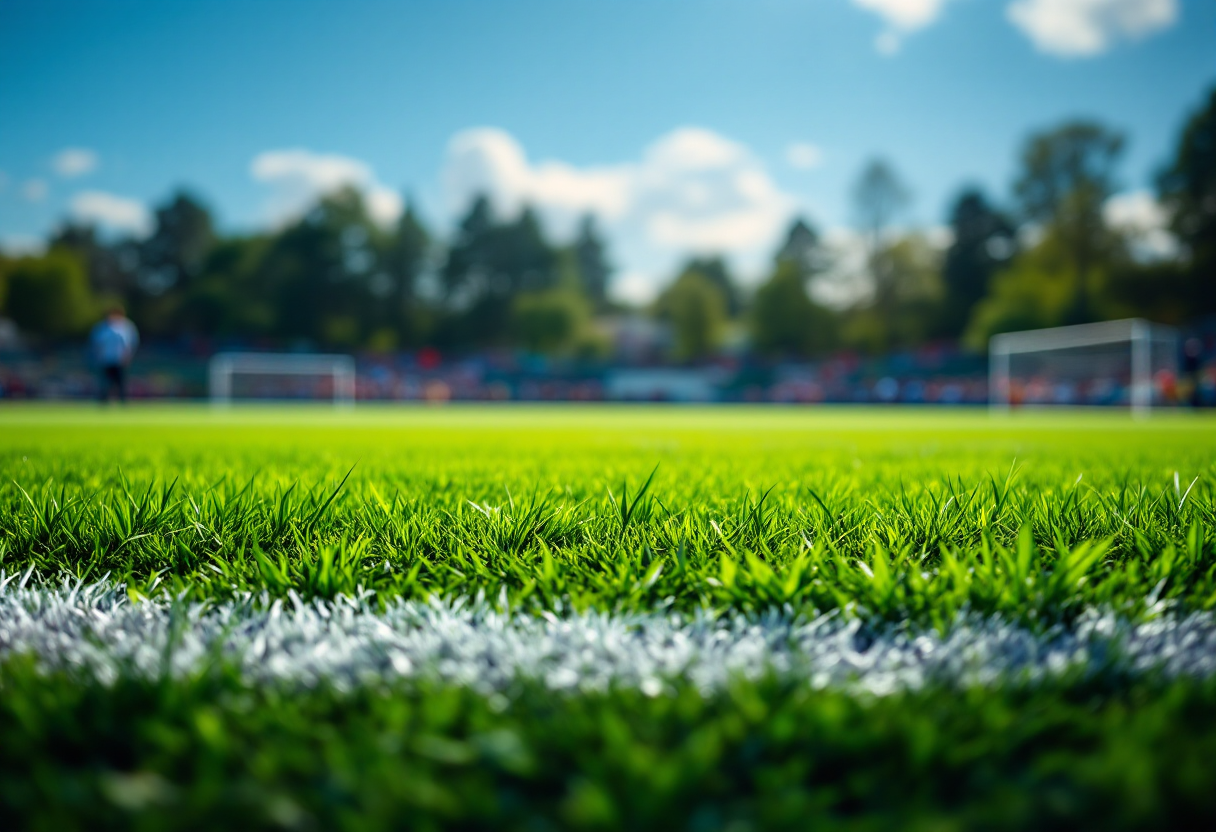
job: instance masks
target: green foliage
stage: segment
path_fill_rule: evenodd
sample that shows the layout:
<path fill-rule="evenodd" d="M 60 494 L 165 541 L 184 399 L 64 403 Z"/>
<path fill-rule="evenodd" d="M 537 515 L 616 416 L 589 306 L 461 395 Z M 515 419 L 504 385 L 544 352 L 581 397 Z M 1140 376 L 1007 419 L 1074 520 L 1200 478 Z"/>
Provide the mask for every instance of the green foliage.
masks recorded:
<path fill-rule="evenodd" d="M 1009 267 L 995 276 L 989 296 L 977 304 L 964 337 L 966 343 L 978 351 L 986 349 L 989 337 L 997 333 L 1054 326 L 1064 323 L 1075 301 L 1077 278 L 1071 261 L 1058 237 L 1048 236 L 1037 245 L 1020 254 Z"/>
<path fill-rule="evenodd" d="M 379 278 L 381 261 L 392 242 L 388 234 L 371 219 L 361 196 L 351 188 L 327 196 L 304 217 L 274 238 L 257 267 L 258 279 L 245 284 L 265 296 L 274 312 L 274 335 L 291 338 L 303 338 L 350 349 L 363 343 L 384 319 L 385 303 L 393 288 L 391 278 Z M 388 315 L 387 319 L 396 324 L 397 315 Z"/>
<path fill-rule="evenodd" d="M 1039 224 L 1043 238 L 993 278 L 989 295 L 975 306 L 964 339 L 972 348 L 983 349 L 992 333 L 1136 315 L 1170 323 L 1182 323 L 1216 307 L 1208 268 L 1201 263 L 1212 230 L 1203 224 L 1204 200 L 1214 189 L 1208 137 L 1215 123 L 1209 109 L 1196 114 L 1182 137 L 1175 162 L 1160 178 L 1163 201 L 1171 212 L 1173 229 L 1190 249 L 1192 262 L 1136 262 L 1133 247 L 1121 232 L 1107 224 L 1103 214 L 1104 203 L 1115 190 L 1115 168 L 1124 144 L 1122 137 L 1095 123 L 1070 123 L 1031 137 L 1026 144 L 1015 190 L 1025 217 Z"/>
<path fill-rule="evenodd" d="M 752 342 L 761 353 L 799 357 L 804 357 L 824 352 L 835 343 L 835 318 L 829 311 L 814 302 L 807 293 L 803 271 L 793 262 L 787 260 L 778 263 L 771 278 L 757 289 L 752 308 Z"/>
<path fill-rule="evenodd" d="M 880 248 L 886 231 L 897 216 L 910 203 L 911 195 L 892 165 L 882 159 L 872 159 L 865 166 L 853 189 L 853 201 L 860 227 L 869 238 L 871 256 Z"/>
<path fill-rule="evenodd" d="M 577 342 L 587 325 L 589 314 L 586 301 L 580 294 L 564 289 L 558 289 L 540 292 L 527 292 L 517 295 L 512 306 L 512 331 L 517 343 L 534 352 L 547 353 L 557 353 L 570 350 Z"/>
<path fill-rule="evenodd" d="M 877 158 L 867 164 L 854 187 L 854 208 L 866 249 L 866 275 L 869 281 L 869 296 L 844 313 L 840 329 L 843 342 L 851 347 L 877 353 L 918 343 L 935 334 L 935 323 L 941 316 L 941 267 L 939 254 L 918 234 L 892 234 L 891 224 L 910 202 L 910 193 L 891 165 Z"/>
<path fill-rule="evenodd" d="M 5 303 L 7 292 L 7 274 L 12 262 L 9 258 L 5 257 L 0 251 L 0 314 L 5 308 Z"/>
<path fill-rule="evenodd" d="M 873 299 L 845 313 L 841 327 L 843 340 L 851 346 L 875 353 L 916 344 L 933 335 L 941 299 L 940 256 L 921 235 L 908 234 L 894 240 L 884 240 L 870 258 L 871 275 L 875 282 Z"/>
<path fill-rule="evenodd" d="M 1065 322 L 1076 323 L 1091 320 L 1096 314 L 1092 298 L 1092 273 L 1108 262 L 1119 243 L 1104 221 L 1103 206 L 1116 189 L 1115 170 L 1125 144 L 1123 136 L 1097 123 L 1080 121 L 1065 123 L 1053 129 L 1032 135 L 1025 143 L 1021 158 L 1021 167 L 1014 190 L 1025 218 L 1042 226 L 1057 242 L 1074 282 Z"/>
<path fill-rule="evenodd" d="M 579 288 L 593 306 L 598 309 L 606 309 L 608 285 L 613 269 L 608 259 L 607 244 L 603 241 L 593 215 L 586 215 L 581 222 L 578 236 L 572 247 L 577 271 Z"/>
<path fill-rule="evenodd" d="M 943 256 L 921 235 L 900 229 L 899 219 L 912 193 L 889 162 L 873 159 L 863 169 L 853 191 L 856 225 L 865 248 L 865 297 L 847 308 L 819 309 L 799 290 L 830 269 L 828 252 L 811 224 L 796 218 L 776 253 L 774 274 L 749 307 L 721 256 L 690 258 L 656 310 L 674 328 L 673 358 L 692 361 L 714 353 L 724 338 L 727 321 L 746 321 L 757 353 L 804 357 L 846 347 L 876 353 L 959 336 L 978 350 L 994 332 L 1133 315 L 1180 324 L 1216 310 L 1216 212 L 1216 91 L 1189 120 L 1157 185 L 1172 228 L 1182 244 L 1178 255 L 1150 261 L 1126 229 L 1111 228 L 1103 214 L 1109 197 L 1120 189 L 1116 175 L 1125 144 L 1122 135 L 1094 121 L 1068 121 L 1029 136 L 1021 149 L 1012 199 L 1017 219 L 973 189 L 963 191 L 949 214 L 953 240 Z M 555 245 L 535 212 L 526 207 L 511 216 L 498 216 L 486 196 L 475 197 L 454 233 L 445 241 L 434 240 L 411 205 L 391 228 L 374 221 L 357 189 L 327 194 L 301 218 L 252 237 L 220 237 L 203 202 L 183 192 L 156 208 L 156 225 L 148 239 L 105 240 L 91 227 L 65 222 L 50 239 L 51 248 L 71 251 L 84 264 L 93 294 L 123 300 L 140 329 L 153 338 L 189 333 L 382 351 L 431 345 L 454 351 L 518 345 L 545 352 L 604 353 L 576 319 L 620 310 L 606 298 L 613 260 L 594 217 L 585 216 L 571 244 Z M 24 281 L 13 317 L 28 331 L 59 339 L 77 333 L 87 315 L 75 278 Z M 1017 256 L 1018 230 L 1032 231 L 1041 241 Z"/>
<path fill-rule="evenodd" d="M 179 192 L 167 203 L 156 210 L 156 222 L 154 232 L 141 246 L 140 268 L 143 287 L 151 295 L 159 295 L 176 285 L 185 283 L 199 273 L 216 241 L 212 218 L 207 208 L 191 195 Z"/>
<path fill-rule="evenodd" d="M 724 333 L 727 317 L 727 301 L 719 287 L 711 278 L 695 270 L 687 270 L 681 274 L 673 284 L 665 290 L 656 303 L 656 311 L 659 317 L 670 324 L 673 334 L 673 356 L 678 360 L 692 360 L 709 356 L 720 343 Z"/>
<path fill-rule="evenodd" d="M 1126 261 L 1114 265 L 1105 284 L 1103 307 L 1112 318 L 1141 317 L 1158 322 L 1185 327 L 1190 324 L 1201 310 L 1216 309 L 1212 295 L 1214 283 L 1204 278 L 1187 264 L 1173 261 L 1142 263 Z"/>
<path fill-rule="evenodd" d="M 53 250 L 44 255 L 24 257 L 15 261 L 6 269 L 4 311 L 23 331 L 49 339 L 59 339 L 81 334 L 93 323 L 99 311 L 82 264 L 73 254 L 62 250 Z"/>
<path fill-rule="evenodd" d="M 450 341 L 481 346 L 500 344 L 507 341 L 511 324 L 512 300 L 521 293 L 546 291 L 559 285 L 558 252 L 548 243 L 535 213 L 527 207 L 514 219 L 499 221 L 487 197 L 476 198 L 461 224 L 442 270 L 444 287 L 456 307 L 446 323 L 446 337 Z"/>
<path fill-rule="evenodd" d="M 976 304 L 989 294 L 993 276 L 1016 251 L 1016 229 L 1013 223 L 990 204 L 982 192 L 973 188 L 961 193 L 952 209 L 950 220 L 952 241 L 945 255 L 941 269 L 944 292 L 941 327 L 944 334 L 955 337 L 961 336 Z"/>
<path fill-rule="evenodd" d="M 1008 267 L 994 276 L 989 296 L 976 305 L 963 339 L 975 350 L 986 349 L 987 339 L 996 333 L 1062 325 L 1074 320 L 1078 288 L 1082 280 L 1076 269 L 1076 260 L 1069 251 L 1069 243 L 1051 228 L 1044 238 L 1015 257 Z M 1085 274 L 1084 292 L 1090 312 L 1103 319 L 1156 312 L 1160 317 L 1176 312 L 1180 301 L 1171 290 L 1179 288 L 1176 281 L 1171 285 L 1166 267 L 1137 265 L 1112 250 L 1102 261 L 1091 262 Z"/>
<path fill-rule="evenodd" d="M 699 274 L 715 287 L 721 295 L 725 303 L 727 317 L 733 318 L 741 312 L 743 307 L 743 300 L 725 258 L 717 256 L 711 257 L 693 257 L 686 262 L 680 272 L 681 275 L 691 272 Z"/>
<path fill-rule="evenodd" d="M 1174 157 L 1160 176 L 1158 186 L 1162 200 L 1170 214 L 1172 230 L 1187 250 L 1192 293 L 1192 313 L 1216 311 L 1216 289 L 1211 277 L 1216 270 L 1216 88 L 1212 88 L 1203 106 L 1192 115 L 1180 136 Z"/>

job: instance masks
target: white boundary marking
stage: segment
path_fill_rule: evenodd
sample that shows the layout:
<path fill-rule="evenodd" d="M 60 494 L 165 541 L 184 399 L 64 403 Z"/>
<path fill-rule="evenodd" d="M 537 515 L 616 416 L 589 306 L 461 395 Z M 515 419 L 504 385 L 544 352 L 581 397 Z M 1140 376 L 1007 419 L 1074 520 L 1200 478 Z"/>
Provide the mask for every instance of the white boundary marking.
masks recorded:
<path fill-rule="evenodd" d="M 573 614 L 501 612 L 483 600 L 389 602 L 381 613 L 368 597 L 305 602 L 294 596 L 285 601 L 247 595 L 233 602 L 209 604 L 162 598 L 132 602 L 121 584 L 24 587 L 0 576 L 0 658 L 31 653 L 42 667 L 111 683 L 124 674 L 148 677 L 197 673 L 219 657 L 235 663 L 248 683 L 310 688 L 323 682 L 342 689 L 406 679 L 427 679 L 493 693 L 530 679 L 554 691 L 583 692 L 626 686 L 656 696 L 681 679 L 710 694 L 735 676 L 757 678 L 770 674 L 810 685 L 883 695 L 935 685 L 1036 684 L 1070 674 L 1106 673 L 1201 678 L 1216 676 L 1216 618 L 1211 613 L 1173 614 L 1167 611 L 1137 624 L 1108 611 L 1089 610 L 1073 625 L 1036 632 L 994 616 L 962 615 L 946 633 L 892 625 L 871 626 L 833 614 L 807 620 L 778 609 L 758 615 L 698 613 Z"/>

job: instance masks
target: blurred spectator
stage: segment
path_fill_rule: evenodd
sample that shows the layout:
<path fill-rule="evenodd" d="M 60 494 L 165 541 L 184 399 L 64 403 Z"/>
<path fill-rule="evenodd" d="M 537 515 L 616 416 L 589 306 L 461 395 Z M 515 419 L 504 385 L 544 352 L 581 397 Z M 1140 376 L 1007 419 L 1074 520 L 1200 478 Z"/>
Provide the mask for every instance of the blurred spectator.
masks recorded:
<path fill-rule="evenodd" d="M 1200 371 L 1202 367 L 1203 345 L 1199 338 L 1191 337 L 1185 342 L 1184 349 L 1182 370 L 1186 396 L 1187 400 L 1192 407 L 1200 407 L 1202 403 L 1200 391 Z"/>
<path fill-rule="evenodd" d="M 94 327 L 90 336 L 91 357 L 100 374 L 99 400 L 104 403 L 110 399 L 112 392 L 123 403 L 126 399 L 126 372 L 139 342 L 138 332 L 134 324 L 127 318 L 123 309 L 117 305 L 108 310 L 105 318 Z"/>

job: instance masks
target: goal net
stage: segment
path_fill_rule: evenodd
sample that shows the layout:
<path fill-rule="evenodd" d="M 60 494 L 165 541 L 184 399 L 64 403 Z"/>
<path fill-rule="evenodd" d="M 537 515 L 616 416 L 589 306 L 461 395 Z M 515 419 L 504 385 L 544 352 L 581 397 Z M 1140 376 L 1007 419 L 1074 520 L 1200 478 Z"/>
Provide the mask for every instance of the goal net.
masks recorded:
<path fill-rule="evenodd" d="M 1178 338 L 1175 330 L 1140 319 L 1122 320 L 994 335 L 989 344 L 989 400 L 992 408 L 1003 411 L 1012 407 L 1059 405 L 1123 406 L 1141 414 L 1154 407 L 1173 403 L 1178 369 Z"/>
<path fill-rule="evenodd" d="M 209 396 L 213 404 L 228 404 L 236 400 L 319 400 L 330 399 L 338 406 L 353 407 L 355 396 L 355 362 L 351 356 L 339 355 L 255 353 L 219 353 L 210 360 L 208 376 Z"/>

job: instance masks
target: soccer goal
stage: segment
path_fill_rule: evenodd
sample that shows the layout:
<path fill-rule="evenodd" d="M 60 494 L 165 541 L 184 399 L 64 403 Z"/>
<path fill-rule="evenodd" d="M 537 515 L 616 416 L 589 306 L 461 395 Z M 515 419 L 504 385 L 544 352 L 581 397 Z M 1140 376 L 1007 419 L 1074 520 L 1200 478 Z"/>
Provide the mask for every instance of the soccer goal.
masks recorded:
<path fill-rule="evenodd" d="M 212 358 L 209 365 L 209 396 L 212 404 L 225 405 L 239 399 L 272 400 L 307 400 L 331 398 L 336 406 L 352 407 L 355 399 L 355 363 L 352 356 L 317 354 L 249 353 L 219 353 Z"/>
<path fill-rule="evenodd" d="M 989 344 L 989 399 L 991 408 L 1000 411 L 1019 406 L 1074 405 L 1127 406 L 1136 414 L 1147 414 L 1153 407 L 1171 403 L 1178 370 L 1178 336 L 1174 329 L 1139 319 L 1122 320 L 994 335 Z"/>

